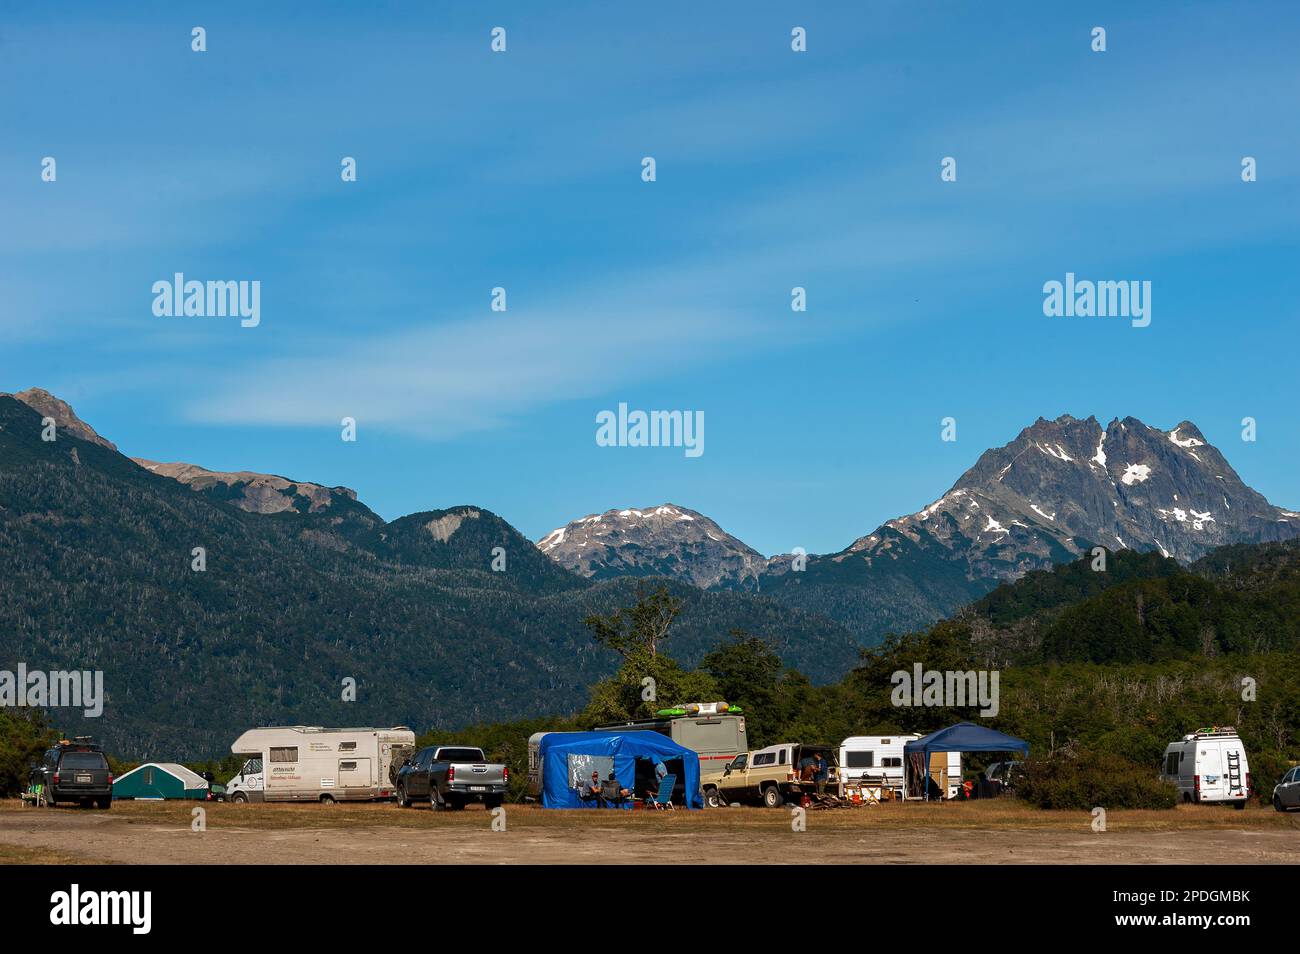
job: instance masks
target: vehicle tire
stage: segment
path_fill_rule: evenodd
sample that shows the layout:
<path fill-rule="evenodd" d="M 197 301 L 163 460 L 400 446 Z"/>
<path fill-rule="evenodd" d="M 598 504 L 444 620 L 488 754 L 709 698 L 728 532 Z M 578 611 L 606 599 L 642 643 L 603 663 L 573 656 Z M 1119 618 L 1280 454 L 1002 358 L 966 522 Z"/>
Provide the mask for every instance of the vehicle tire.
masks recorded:
<path fill-rule="evenodd" d="M 762 799 L 764 807 L 773 808 L 778 808 L 783 807 L 785 801 L 784 797 L 777 786 L 771 785 L 762 790 Z"/>
<path fill-rule="evenodd" d="M 330 794 L 322 794 L 319 800 L 322 805 L 333 805 L 336 803 L 336 799 Z"/>
<path fill-rule="evenodd" d="M 111 809 L 112 803 L 112 798 L 97 799 L 94 806 L 101 810 L 107 810 Z"/>
<path fill-rule="evenodd" d="M 443 800 L 438 792 L 436 788 L 431 792 L 430 799 L 430 803 L 432 811 L 442 811 L 447 809 L 447 803 Z"/>
<path fill-rule="evenodd" d="M 398 805 L 402 808 L 408 808 L 412 807 L 412 802 L 407 794 L 404 786 L 398 786 L 396 796 Z"/>
<path fill-rule="evenodd" d="M 1233 806 L 1235 810 L 1244 810 L 1246 806 L 1246 800 L 1242 799 L 1234 802 Z"/>
<path fill-rule="evenodd" d="M 719 808 L 724 806 L 722 798 L 719 792 L 716 788 L 710 787 L 705 789 L 704 793 L 704 804 L 706 808 Z"/>
<path fill-rule="evenodd" d="M 235 792 L 230 798 L 231 802 L 237 804 L 245 804 L 248 802 L 248 798 L 246 794 L 242 792 Z"/>
<path fill-rule="evenodd" d="M 504 800 L 504 796 L 489 796 L 484 799 L 483 803 L 486 810 L 491 811 L 502 806 Z"/>
<path fill-rule="evenodd" d="M 1285 813 L 1287 809 L 1283 805 L 1279 797 L 1274 795 L 1272 802 L 1275 811 Z"/>

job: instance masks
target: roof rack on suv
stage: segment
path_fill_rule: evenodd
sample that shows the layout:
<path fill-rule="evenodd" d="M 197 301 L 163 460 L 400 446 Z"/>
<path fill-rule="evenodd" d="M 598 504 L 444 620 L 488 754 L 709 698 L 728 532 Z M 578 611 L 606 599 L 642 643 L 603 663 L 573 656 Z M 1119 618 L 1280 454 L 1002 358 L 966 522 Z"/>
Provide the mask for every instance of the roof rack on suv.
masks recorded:
<path fill-rule="evenodd" d="M 63 738 L 56 743 L 54 747 L 63 750 L 70 750 L 96 752 L 102 752 L 102 746 L 94 742 L 93 737 L 89 736 L 76 736 L 71 739 Z"/>

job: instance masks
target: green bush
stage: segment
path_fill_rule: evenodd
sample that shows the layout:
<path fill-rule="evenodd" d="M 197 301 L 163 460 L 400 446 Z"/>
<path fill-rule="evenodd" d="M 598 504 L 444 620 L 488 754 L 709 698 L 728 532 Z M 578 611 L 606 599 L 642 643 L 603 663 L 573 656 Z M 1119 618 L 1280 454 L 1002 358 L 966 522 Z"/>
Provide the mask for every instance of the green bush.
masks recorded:
<path fill-rule="evenodd" d="M 55 733 L 49 729 L 45 715 L 41 710 L 25 709 L 0 709 L 0 797 L 14 796 L 27 789 L 29 768 L 39 761 L 43 752 L 56 738 Z"/>
<path fill-rule="evenodd" d="M 1024 774 L 1017 787 L 1017 796 L 1040 808 L 1089 810 L 1098 806 L 1108 809 L 1166 809 L 1174 807 L 1178 802 L 1175 786 L 1160 780 L 1155 769 L 1108 752 L 1084 750 L 1061 750 L 1051 757 L 1026 762 L 1023 768 Z"/>

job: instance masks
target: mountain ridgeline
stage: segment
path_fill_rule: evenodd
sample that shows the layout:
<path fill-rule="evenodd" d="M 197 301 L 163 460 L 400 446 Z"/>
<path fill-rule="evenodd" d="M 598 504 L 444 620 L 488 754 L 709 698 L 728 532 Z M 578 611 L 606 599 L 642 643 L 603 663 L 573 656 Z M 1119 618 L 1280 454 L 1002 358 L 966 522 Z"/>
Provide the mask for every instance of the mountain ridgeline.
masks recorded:
<path fill-rule="evenodd" d="M 1095 418 L 1080 420 L 1067 415 L 1052 421 L 1040 419 L 1007 445 L 986 451 L 942 497 L 916 513 L 892 520 L 833 554 L 809 556 L 803 572 L 793 572 L 789 554 L 766 559 L 701 515 L 673 505 L 592 515 L 550 533 L 538 545 L 561 564 L 592 579 L 618 574 L 669 575 L 708 587 L 759 591 L 785 604 L 828 616 L 847 626 L 866 645 L 876 644 L 885 634 L 924 627 L 1026 572 L 1067 562 L 1095 546 L 1157 552 L 1187 564 L 1223 545 L 1280 541 L 1300 537 L 1300 514 L 1274 506 L 1243 482 L 1225 458 L 1190 421 L 1163 432 L 1131 417 L 1102 426 Z"/>
<path fill-rule="evenodd" d="M 593 644 L 582 619 L 634 601 L 635 580 L 591 582 L 560 568 L 506 522 L 483 508 L 458 507 L 415 514 L 387 523 L 346 493 L 332 494 L 328 506 L 312 506 L 311 495 L 285 488 L 297 505 L 267 513 L 251 508 L 241 481 L 195 484 L 149 471 L 103 443 L 61 425 L 54 441 L 43 440 L 42 412 L 11 396 L 0 396 L 0 668 L 103 670 L 107 701 L 103 717 L 88 720 L 65 708 L 52 713 L 59 729 L 94 734 L 125 757 L 178 759 L 220 753 L 250 725 L 298 723 L 448 725 L 577 708 L 589 685 L 613 670 L 618 656 Z M 842 626 L 750 593 L 709 593 L 675 582 L 671 586 L 686 602 L 672 649 L 684 659 L 697 659 L 734 627 L 766 634 L 818 679 L 833 679 L 854 663 L 858 645 Z M 356 680 L 356 702 L 343 702 L 344 679 Z M 194 549 L 203 548 L 207 568 L 193 570 Z M 493 570 L 494 550 L 504 554 L 504 569 Z"/>

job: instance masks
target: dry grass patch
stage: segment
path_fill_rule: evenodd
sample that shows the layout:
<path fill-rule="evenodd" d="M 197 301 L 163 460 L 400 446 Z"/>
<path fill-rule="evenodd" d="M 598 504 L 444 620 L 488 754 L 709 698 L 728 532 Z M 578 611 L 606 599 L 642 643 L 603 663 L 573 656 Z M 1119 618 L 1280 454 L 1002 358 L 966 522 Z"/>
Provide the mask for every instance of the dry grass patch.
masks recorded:
<path fill-rule="evenodd" d="M 878 806 L 808 812 L 808 824 L 820 829 L 883 830 L 951 829 L 956 830 L 1087 830 L 1092 822 L 1088 811 L 1045 811 L 1010 798 L 962 803 L 888 803 Z M 489 825 L 488 812 L 476 805 L 457 812 L 434 812 L 426 807 L 402 809 L 391 803 L 321 804 L 255 804 L 203 803 L 208 828 L 236 830 L 431 829 L 478 829 Z M 509 829 L 737 832 L 789 829 L 790 809 L 735 808 L 686 812 L 591 810 L 548 811 L 535 805 L 506 805 Z M 1300 814 L 1286 815 L 1255 806 L 1239 812 L 1226 807 L 1188 805 L 1169 810 L 1113 810 L 1107 814 L 1108 831 L 1237 830 L 1300 830 Z M 40 812 L 48 824 L 64 814 L 108 815 L 118 824 L 171 828 L 189 827 L 196 802 L 116 802 L 111 812 L 73 808 L 46 810 L 22 808 L 12 801 L 0 803 L 0 811 Z"/>

